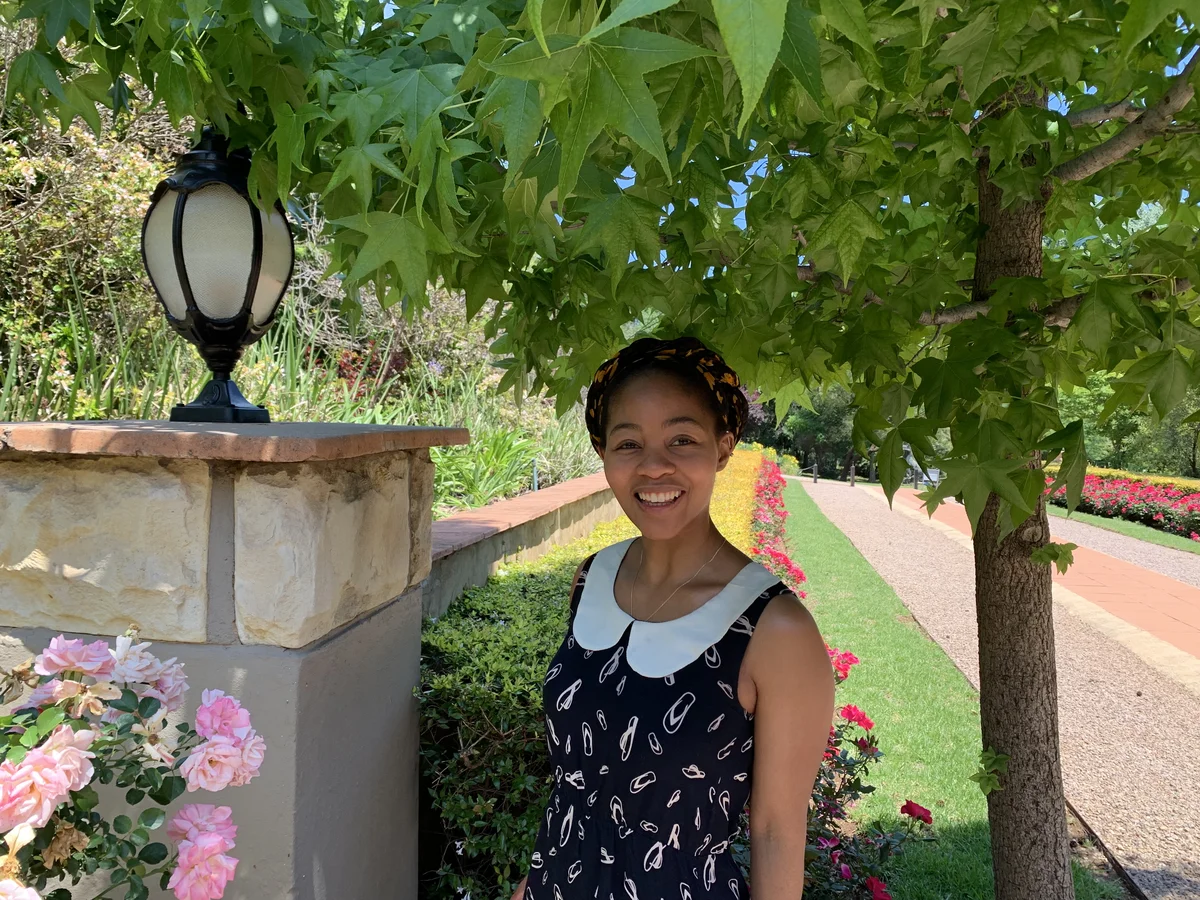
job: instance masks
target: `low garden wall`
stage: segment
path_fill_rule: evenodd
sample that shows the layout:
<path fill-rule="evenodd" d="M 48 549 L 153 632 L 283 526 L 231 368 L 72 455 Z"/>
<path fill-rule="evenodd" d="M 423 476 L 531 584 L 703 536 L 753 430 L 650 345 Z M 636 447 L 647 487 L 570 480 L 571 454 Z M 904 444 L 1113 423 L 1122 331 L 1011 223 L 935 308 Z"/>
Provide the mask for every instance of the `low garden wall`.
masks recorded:
<path fill-rule="evenodd" d="M 467 588 L 484 584 L 503 563 L 528 561 L 538 558 L 554 547 L 587 536 L 597 525 L 618 518 L 621 510 L 603 474 L 597 473 L 477 509 L 465 511 L 435 522 L 432 527 L 432 569 L 422 588 L 423 613 L 427 616 L 440 616 Z"/>

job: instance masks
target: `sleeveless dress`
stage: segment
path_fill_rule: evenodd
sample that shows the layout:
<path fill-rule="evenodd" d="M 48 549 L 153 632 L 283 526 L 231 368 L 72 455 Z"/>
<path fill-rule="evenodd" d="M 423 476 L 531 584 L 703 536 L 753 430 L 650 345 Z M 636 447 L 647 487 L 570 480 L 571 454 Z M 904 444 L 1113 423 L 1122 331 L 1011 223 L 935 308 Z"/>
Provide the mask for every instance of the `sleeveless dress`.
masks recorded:
<path fill-rule="evenodd" d="M 748 887 L 729 850 L 751 790 L 753 766 L 753 720 L 736 699 L 742 658 L 760 615 L 773 597 L 789 589 L 757 562 L 748 564 L 721 592 L 684 617 L 660 623 L 636 621 L 617 605 L 613 590 L 617 572 L 632 539 L 606 548 L 585 561 L 573 596 L 569 630 L 545 677 L 543 692 L 547 743 L 556 782 L 536 839 L 524 900 L 748 900 Z"/>

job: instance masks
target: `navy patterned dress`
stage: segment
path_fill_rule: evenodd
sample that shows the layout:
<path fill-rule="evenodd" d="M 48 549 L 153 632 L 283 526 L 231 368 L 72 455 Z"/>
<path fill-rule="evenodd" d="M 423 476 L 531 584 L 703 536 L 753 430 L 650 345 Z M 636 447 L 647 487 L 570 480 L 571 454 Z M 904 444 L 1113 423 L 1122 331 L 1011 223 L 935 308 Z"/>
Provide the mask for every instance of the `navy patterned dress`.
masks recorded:
<path fill-rule="evenodd" d="M 586 559 L 573 596 L 570 628 L 546 675 L 543 691 L 547 742 L 556 781 L 537 839 L 523 900 L 748 900 L 748 889 L 729 849 L 751 791 L 754 753 L 753 720 L 737 700 L 738 675 L 757 620 L 772 598 L 788 589 L 759 563 L 748 564 L 721 592 L 688 615 L 666 622 L 638 622 L 617 605 L 613 590 L 617 571 L 631 541 L 624 541 Z"/>

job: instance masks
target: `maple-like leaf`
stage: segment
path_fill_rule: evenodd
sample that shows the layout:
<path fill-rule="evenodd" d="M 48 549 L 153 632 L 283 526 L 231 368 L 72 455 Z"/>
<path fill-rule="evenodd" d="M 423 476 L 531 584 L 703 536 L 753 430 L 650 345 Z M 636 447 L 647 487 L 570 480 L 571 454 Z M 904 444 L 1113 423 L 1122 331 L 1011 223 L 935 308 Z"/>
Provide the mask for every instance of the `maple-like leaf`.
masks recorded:
<path fill-rule="evenodd" d="M 487 67 L 500 74 L 544 83 L 553 101 L 562 98 L 555 106 L 550 119 L 562 150 L 558 189 L 560 202 L 574 192 L 582 163 L 592 143 L 606 127 L 626 135 L 658 161 L 664 172 L 670 172 L 656 105 L 643 77 L 649 72 L 711 53 L 707 50 L 670 36 L 633 28 L 617 28 L 585 43 L 558 34 L 548 38 L 549 56 L 544 56 L 536 43 L 526 42 Z"/>

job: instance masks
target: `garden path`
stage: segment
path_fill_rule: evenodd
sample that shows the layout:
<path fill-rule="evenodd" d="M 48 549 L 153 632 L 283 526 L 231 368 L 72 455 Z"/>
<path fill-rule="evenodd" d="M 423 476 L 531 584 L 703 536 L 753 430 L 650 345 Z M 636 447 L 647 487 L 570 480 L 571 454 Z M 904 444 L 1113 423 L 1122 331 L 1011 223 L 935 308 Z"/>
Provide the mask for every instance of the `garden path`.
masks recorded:
<path fill-rule="evenodd" d="M 1128 562 L 1191 585 L 1200 589 L 1200 554 L 1194 553 L 1154 543 L 1071 518 L 1050 516 L 1051 533 L 1057 540 L 1071 542 Z"/>
<path fill-rule="evenodd" d="M 1200 668 L 1200 660 L 1140 630 L 1058 583 L 1055 588 L 1054 614 L 1063 776 L 1068 799 L 1145 893 L 1154 900 L 1196 900 L 1200 895 L 1200 808 L 1194 786 L 1200 783 L 1200 758 L 1191 749 L 1200 746 L 1200 682 L 1183 685 L 1193 674 L 1186 661 Z M 956 507 L 931 521 L 902 496 L 892 512 L 877 488 L 852 488 L 840 482 L 804 483 L 803 487 L 891 586 L 932 639 L 938 642 L 973 685 L 978 686 L 977 628 L 974 607 L 974 569 L 969 537 L 953 524 Z M 803 548 L 797 548 L 797 560 L 803 565 Z"/>
<path fill-rule="evenodd" d="M 1075 551 L 1073 564 L 1065 574 L 1054 572 L 1054 582 L 1090 601 L 1109 613 L 1200 660 L 1200 588 L 1163 573 L 1155 561 L 1161 562 L 1161 555 L 1152 551 L 1160 550 L 1185 556 L 1191 555 L 1127 537 L 1131 543 L 1143 545 L 1144 562 L 1137 564 L 1085 545 Z M 971 530 L 964 506 L 950 501 L 938 507 L 934 519 L 969 537 Z M 1050 520 L 1052 534 L 1061 540 L 1073 540 L 1065 535 L 1089 526 L 1054 518 Z M 925 516 L 923 504 L 913 489 L 905 488 L 897 493 L 896 502 Z M 882 499 L 882 491 L 875 486 L 864 487 Z"/>

